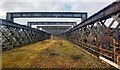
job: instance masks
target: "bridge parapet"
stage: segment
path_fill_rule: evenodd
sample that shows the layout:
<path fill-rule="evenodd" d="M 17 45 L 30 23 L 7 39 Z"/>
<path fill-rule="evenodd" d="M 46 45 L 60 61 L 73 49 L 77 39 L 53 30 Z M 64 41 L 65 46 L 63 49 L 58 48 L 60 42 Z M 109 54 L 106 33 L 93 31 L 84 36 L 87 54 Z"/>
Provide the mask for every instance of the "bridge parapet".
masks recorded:
<path fill-rule="evenodd" d="M 1 19 L 0 20 L 0 32 L 2 35 L 2 47 L 3 51 L 6 50 L 13 49 L 11 48 L 17 47 L 21 47 L 23 45 L 37 42 L 43 40 L 50 38 L 51 35 L 50 34 L 43 31 L 37 30 L 39 29 L 36 29 L 26 26 L 15 23 Z"/>
<path fill-rule="evenodd" d="M 112 63 L 112 65 L 120 69 L 120 2 L 115 2 L 111 4 L 106 7 L 93 15 L 84 21 L 77 25 L 72 28 L 66 32 L 60 35 L 63 36 L 67 39 L 78 45 L 82 46 L 85 49 L 91 52 L 92 50 L 92 53 L 99 57 L 101 56 L 111 61 L 110 64 Z M 108 26 L 105 25 L 106 21 L 106 20 L 110 19 L 111 17 L 112 19 L 113 20 L 108 23 L 107 21 L 107 24 Z M 113 26 L 115 27 L 112 27 Z"/>

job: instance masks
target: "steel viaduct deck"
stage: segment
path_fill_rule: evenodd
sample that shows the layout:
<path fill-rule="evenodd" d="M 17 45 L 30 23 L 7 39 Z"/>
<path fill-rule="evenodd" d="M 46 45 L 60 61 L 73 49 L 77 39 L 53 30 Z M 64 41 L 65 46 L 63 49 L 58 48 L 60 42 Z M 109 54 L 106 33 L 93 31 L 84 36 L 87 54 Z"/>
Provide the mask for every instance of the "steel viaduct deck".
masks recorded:
<path fill-rule="evenodd" d="M 68 40 L 78 45 L 83 46 L 81 47 L 92 53 L 101 59 L 105 61 L 119 69 L 120 69 L 120 48 L 120 1 L 116 2 L 114 2 L 101 10 L 90 17 L 86 19 L 87 16 L 86 13 L 66 13 L 68 15 L 65 15 L 65 13 L 60 13 L 61 12 L 55 13 L 58 15 L 56 16 L 54 14 L 55 12 L 50 13 L 48 12 L 43 12 L 48 14 L 47 15 L 43 15 L 43 17 L 65 17 L 65 18 L 68 17 L 82 18 L 83 20 L 81 23 L 75 26 L 69 30 L 59 35 L 59 36 Z M 7 50 L 11 49 L 15 47 L 20 47 L 26 44 L 29 44 L 44 40 L 50 38 L 52 34 L 36 29 L 26 26 L 15 23 L 13 21 L 14 18 L 25 17 L 37 17 L 36 14 L 39 14 L 39 18 L 41 15 L 41 13 L 35 13 L 35 12 L 30 14 L 23 12 L 24 13 L 18 12 L 19 13 L 13 12 L 14 13 L 10 12 L 12 13 L 7 13 L 7 18 L 6 20 L 0 19 L 0 31 L 2 35 L 2 48 L 3 50 Z M 109 18 L 113 18 L 109 25 L 107 26 L 106 27 L 105 23 Z M 112 28 L 113 24 L 116 24 L 116 27 Z M 76 15 L 79 14 L 79 16 Z M 49 15 L 52 14 L 54 15 Z M 73 15 L 70 15 L 71 14 Z"/>

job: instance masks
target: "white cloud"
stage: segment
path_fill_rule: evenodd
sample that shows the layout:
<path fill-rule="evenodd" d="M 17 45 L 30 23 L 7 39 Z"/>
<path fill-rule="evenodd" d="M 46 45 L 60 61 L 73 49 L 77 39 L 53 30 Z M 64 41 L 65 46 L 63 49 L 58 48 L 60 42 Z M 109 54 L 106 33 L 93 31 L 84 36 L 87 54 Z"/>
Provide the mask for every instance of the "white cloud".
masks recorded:
<path fill-rule="evenodd" d="M 75 4 L 71 3 L 72 7 L 71 6 L 71 11 L 83 11 L 88 12 L 88 16 L 90 16 L 99 11 L 111 3 L 109 2 L 76 2 L 78 3 L 73 3 Z M 100 5 L 99 6 L 99 4 L 100 4 Z"/>
<path fill-rule="evenodd" d="M 0 10 L 1 14 L 0 12 L 0 17 L 3 16 L 4 13 L 4 19 L 5 17 L 5 13 L 8 12 L 18 12 L 29 11 L 33 12 L 31 11 L 38 11 L 36 12 L 41 11 L 66 11 L 66 9 L 64 9 L 64 5 L 66 5 L 64 3 L 60 3 L 56 2 L 58 3 L 54 2 L 2 2 L 4 3 L 0 3 Z"/>
<path fill-rule="evenodd" d="M 1 0 L 0 2 L 112 2 L 117 0 Z"/>
<path fill-rule="evenodd" d="M 4 3 L 0 3 L 0 13 L 1 11 L 0 16 L 5 16 L 6 11 L 7 12 L 14 12 L 29 11 L 78 11 L 76 12 L 81 11 L 79 12 L 83 11 L 87 11 L 89 14 L 90 15 L 96 12 L 106 6 L 109 2 L 101 2 L 103 3 L 95 2 L 71 2 L 73 3 L 69 2 L 2 2 Z M 99 4 L 101 5 L 98 5 Z"/>
<path fill-rule="evenodd" d="M 19 0 L 15 1 L 17 0 L 11 0 L 14 2 L 10 2 L 10 0 L 4 0 L 4 2 L 1 1 L 0 4 L 0 18 L 5 18 L 6 16 L 6 12 L 18 12 L 29 11 L 27 12 L 32 11 L 37 11 L 35 12 L 42 11 L 75 11 L 79 12 L 84 11 L 88 12 L 89 16 L 95 13 L 103 8 L 112 2 L 114 1 L 112 0 L 106 1 L 104 0 L 106 2 L 96 2 L 97 0 L 96 1 L 94 0 L 89 1 L 87 0 L 73 0 L 75 1 L 71 0 L 67 1 L 69 0 L 64 0 L 64 3 L 63 0 L 53 0 L 53 2 L 49 2 L 50 0 L 49 1 L 45 0 L 41 0 L 38 2 L 31 2 L 34 0 L 30 0 L 28 1 L 30 2 L 26 2 L 29 0 L 26 0 L 23 2 L 23 0 Z M 17 18 L 18 22 L 22 22 L 23 24 L 27 22 L 27 19 L 23 20 L 25 19 L 20 20 L 18 19 Z M 57 19 L 36 19 L 36 21 L 39 20 L 53 20 L 51 21 L 55 20 L 58 21 L 59 19 L 56 20 Z M 65 20 L 69 21 L 72 20 L 73 22 L 73 20 L 78 22 L 80 20 L 78 19 L 72 19 L 74 20 L 70 19 L 64 19 L 65 22 Z M 21 1 L 22 2 L 17 2 L 17 1 Z M 33 19 L 29 19 L 29 21 L 31 20 Z M 60 19 L 61 20 L 63 21 L 63 19 Z M 98 0 L 100 1 L 102 1 L 102 0 Z M 45 2 L 42 2 L 43 1 Z"/>

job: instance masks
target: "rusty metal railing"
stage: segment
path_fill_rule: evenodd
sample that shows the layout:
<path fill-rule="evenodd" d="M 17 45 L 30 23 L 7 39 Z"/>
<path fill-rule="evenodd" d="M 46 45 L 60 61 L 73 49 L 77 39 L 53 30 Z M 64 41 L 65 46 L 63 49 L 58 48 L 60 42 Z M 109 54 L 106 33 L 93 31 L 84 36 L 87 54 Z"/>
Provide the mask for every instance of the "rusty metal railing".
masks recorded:
<path fill-rule="evenodd" d="M 101 56 L 105 58 L 118 65 L 120 65 L 120 1 L 118 2 L 114 2 L 98 12 L 93 15 L 79 24 L 75 26 L 68 31 L 62 34 L 61 35 L 61 36 L 66 38 L 67 39 L 76 44 L 79 45 L 88 51 L 96 55 L 97 56 Z M 111 17 L 112 19 L 112 21 L 107 24 L 108 26 L 105 25 L 106 21 L 110 19 Z M 116 25 L 115 27 L 111 27 L 115 25 Z"/>
<path fill-rule="evenodd" d="M 26 44 L 34 43 L 40 41 L 50 38 L 51 34 L 47 33 L 43 31 L 38 30 L 27 26 L 22 25 L 8 21 L 1 19 L 0 20 L 0 32 L 2 35 L 1 39 L 2 37 L 2 46 L 3 52 L 5 50 L 9 50 L 15 47 L 20 47 Z"/>

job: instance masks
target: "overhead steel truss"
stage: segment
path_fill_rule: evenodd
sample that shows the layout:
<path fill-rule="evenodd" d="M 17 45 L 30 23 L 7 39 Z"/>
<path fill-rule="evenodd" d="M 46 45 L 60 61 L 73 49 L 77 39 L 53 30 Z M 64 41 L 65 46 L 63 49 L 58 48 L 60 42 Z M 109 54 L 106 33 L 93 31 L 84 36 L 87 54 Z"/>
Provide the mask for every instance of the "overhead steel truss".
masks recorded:
<path fill-rule="evenodd" d="M 47 32 L 54 35 L 58 35 L 61 34 L 72 27 L 73 26 L 37 26 L 38 29 L 41 28 Z"/>
<path fill-rule="evenodd" d="M 13 22 L 14 20 L 14 18 L 81 18 L 82 20 L 82 21 L 86 19 L 87 19 L 87 12 L 7 12 L 6 19 L 6 20 L 11 21 Z"/>
<path fill-rule="evenodd" d="M 27 26 L 31 27 L 33 25 L 73 25 L 74 26 L 78 24 L 76 22 L 72 22 L 68 21 L 70 22 L 66 21 L 68 22 L 63 22 L 51 21 L 41 21 L 33 22 L 35 21 L 31 21 L 27 23 Z"/>

